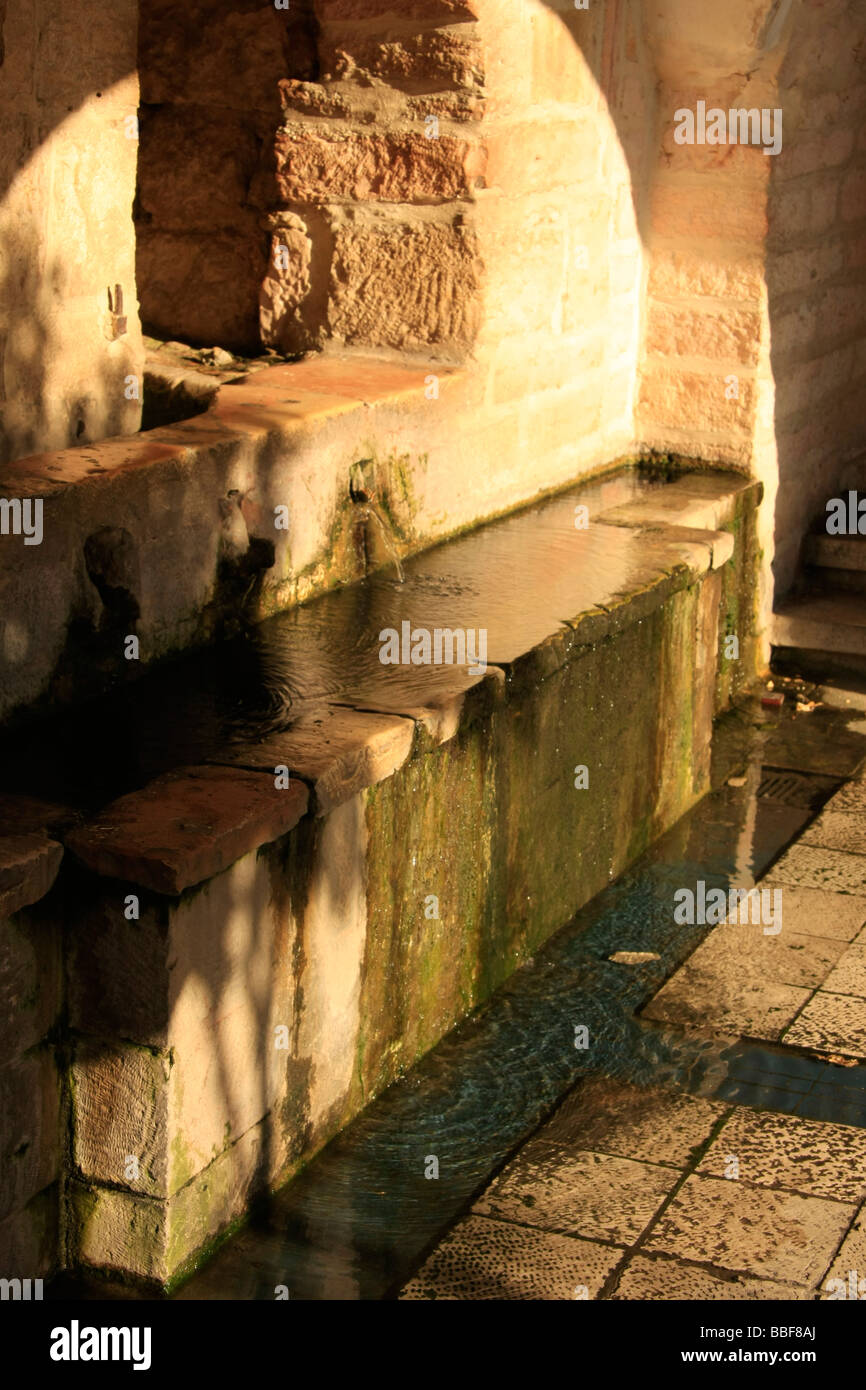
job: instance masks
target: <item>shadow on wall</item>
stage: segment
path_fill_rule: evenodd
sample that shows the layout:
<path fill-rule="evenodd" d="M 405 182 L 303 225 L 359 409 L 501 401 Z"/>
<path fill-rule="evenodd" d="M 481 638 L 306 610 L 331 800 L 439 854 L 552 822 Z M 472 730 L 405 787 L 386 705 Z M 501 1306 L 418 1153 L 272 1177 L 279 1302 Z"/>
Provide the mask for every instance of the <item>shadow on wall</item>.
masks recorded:
<path fill-rule="evenodd" d="M 41 0 L 29 5 L 2 0 L 0 7 L 0 120 L 4 133 L 0 155 L 0 461 L 137 429 L 141 403 L 124 396 L 123 379 L 140 368 L 129 208 L 123 206 L 125 185 L 130 194 L 136 147 L 125 135 L 124 117 L 135 117 L 137 85 L 133 64 L 136 9 L 131 0 L 107 8 L 96 0 L 83 0 L 72 9 Z M 107 295 L 122 284 L 130 329 L 126 337 L 115 336 Z"/>
<path fill-rule="evenodd" d="M 288 78 L 315 80 L 319 74 L 312 0 L 296 0 L 286 9 L 263 6 L 260 0 L 234 0 L 216 16 L 210 0 L 156 0 L 140 8 L 138 60 L 141 89 L 141 134 L 136 204 L 137 274 L 144 331 L 204 346 L 217 344 L 241 353 L 261 351 L 258 296 L 267 271 L 270 242 L 269 214 L 277 202 L 274 136 L 282 118 L 279 82 Z"/>

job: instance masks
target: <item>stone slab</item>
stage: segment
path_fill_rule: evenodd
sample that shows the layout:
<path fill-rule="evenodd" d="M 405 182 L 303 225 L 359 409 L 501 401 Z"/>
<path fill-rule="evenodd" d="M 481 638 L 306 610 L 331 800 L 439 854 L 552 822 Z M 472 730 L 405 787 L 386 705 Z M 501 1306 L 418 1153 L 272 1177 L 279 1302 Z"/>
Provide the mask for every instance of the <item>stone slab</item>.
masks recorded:
<path fill-rule="evenodd" d="M 866 999 L 866 942 L 861 938 L 846 950 L 823 983 L 823 989 L 830 993 L 855 996 Z"/>
<path fill-rule="evenodd" d="M 827 805 L 829 810 L 863 815 L 866 814 L 866 782 L 860 778 L 849 783 L 838 791 Z"/>
<path fill-rule="evenodd" d="M 228 748 L 219 756 L 220 763 L 269 773 L 272 779 L 276 767 L 288 767 L 290 774 L 306 779 L 314 789 L 317 814 L 322 816 L 350 799 L 360 791 L 391 776 L 409 757 L 414 739 L 414 723 L 406 718 L 332 707 L 324 707 L 301 717 L 288 732 L 276 734 L 262 741 Z"/>
<path fill-rule="evenodd" d="M 476 1215 L 464 1219 L 439 1245 L 415 1277 L 404 1286 L 399 1298 L 406 1300 L 555 1300 L 596 1297 L 621 1257 L 621 1251 L 587 1241 L 522 1227 Z"/>
<path fill-rule="evenodd" d="M 639 499 L 608 510 L 598 518 L 608 524 L 623 525 L 645 525 L 654 523 L 687 528 L 703 532 L 719 530 L 720 526 L 733 519 L 739 494 L 748 491 L 752 484 L 749 479 L 736 480 L 729 474 L 724 480 L 708 472 L 691 474 L 667 485 L 662 489 L 654 490 Z"/>
<path fill-rule="evenodd" d="M 0 918 L 7 917 L 44 897 L 55 881 L 63 856 L 63 847 L 40 830 L 23 834 L 7 835 L 0 838 Z"/>
<path fill-rule="evenodd" d="M 678 1180 L 677 1170 L 588 1151 L 536 1150 L 529 1154 L 520 1153 L 478 1200 L 473 1209 L 476 1214 L 493 1216 L 552 1231 L 629 1245 L 639 1237 Z"/>
<path fill-rule="evenodd" d="M 239 770 L 202 767 L 182 769 L 157 779 L 142 790 L 118 799 L 88 824 L 72 832 L 67 841 L 68 848 L 96 873 L 135 883 L 172 896 L 221 872 L 243 855 L 290 832 L 307 810 L 308 789 L 295 779 L 283 790 L 276 789 L 273 778 Z"/>
<path fill-rule="evenodd" d="M 761 881 L 760 887 L 771 891 L 777 887 L 783 888 L 783 937 L 789 932 L 797 936 L 815 936 L 829 940 L 853 941 L 866 924 L 866 896 L 859 897 L 843 893 L 779 882 L 775 877 L 775 867 L 771 876 Z"/>
<path fill-rule="evenodd" d="M 741 977 L 735 968 L 723 973 L 714 959 L 707 968 L 701 961 L 692 966 L 691 959 L 666 984 L 643 1011 L 642 1017 L 670 1023 L 685 1028 L 716 1027 L 731 1035 L 750 1036 L 776 1040 L 809 998 L 810 990 L 762 980 L 756 975 Z"/>
<path fill-rule="evenodd" d="M 663 1215 L 644 1247 L 647 1253 L 657 1251 L 751 1275 L 812 1288 L 826 1268 L 857 1208 L 850 1204 L 745 1186 L 741 1183 L 691 1175 Z"/>
<path fill-rule="evenodd" d="M 866 856 L 866 817 L 855 812 L 848 812 L 831 807 L 825 810 L 804 832 L 799 842 L 804 845 L 812 845 Z"/>
<path fill-rule="evenodd" d="M 846 1301 L 850 1300 L 856 1291 L 856 1301 L 863 1301 L 866 1297 L 866 1208 L 861 1208 L 844 1239 L 837 1255 L 820 1283 L 821 1299 L 842 1301 L 843 1292 Z M 832 1280 L 842 1280 L 843 1288 L 828 1286 Z M 852 1271 L 856 1278 L 852 1281 L 850 1277 Z"/>
<path fill-rule="evenodd" d="M 858 1058 L 866 1058 L 866 1000 L 819 990 L 809 1002 L 794 1024 L 784 1035 L 784 1043 L 820 1051 L 828 1051 Z"/>
<path fill-rule="evenodd" d="M 791 884 L 809 887 L 825 888 L 833 891 L 863 895 L 866 891 L 866 855 L 852 854 L 799 843 L 791 848 L 773 867 L 773 877 L 780 885 Z"/>
<path fill-rule="evenodd" d="M 698 1147 L 706 1141 L 714 1125 L 727 1111 L 723 1104 L 654 1087 L 645 1089 L 608 1078 L 593 1078 L 581 1085 L 562 1102 L 551 1119 L 537 1133 L 522 1152 L 546 1144 L 603 1153 L 655 1164 L 684 1167 Z"/>
<path fill-rule="evenodd" d="M 866 1199 L 866 1132 L 853 1126 L 818 1122 L 797 1117 L 738 1108 L 727 1121 L 698 1166 L 697 1173 L 723 1178 L 730 1155 L 737 1157 L 739 1165 L 739 1181 L 857 1204 Z"/>
<path fill-rule="evenodd" d="M 659 1301 L 729 1301 L 806 1300 L 811 1296 L 808 1290 L 791 1284 L 730 1274 L 725 1271 L 715 1271 L 674 1258 L 637 1255 L 631 1259 L 619 1278 L 612 1300 Z"/>

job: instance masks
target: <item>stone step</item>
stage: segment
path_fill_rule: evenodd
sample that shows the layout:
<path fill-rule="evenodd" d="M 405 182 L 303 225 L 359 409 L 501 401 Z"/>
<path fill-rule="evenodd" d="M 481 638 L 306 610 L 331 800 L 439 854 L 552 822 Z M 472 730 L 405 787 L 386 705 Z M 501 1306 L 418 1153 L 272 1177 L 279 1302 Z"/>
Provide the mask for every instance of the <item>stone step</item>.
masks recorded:
<path fill-rule="evenodd" d="M 818 567 L 866 573 L 866 536 L 833 536 L 821 533 L 807 535 L 804 556 L 807 564 Z"/>
<path fill-rule="evenodd" d="M 866 594 L 866 536 L 833 536 L 820 533 L 809 535 L 806 539 L 804 554 L 810 588 L 816 592 L 828 593 L 833 590 Z"/>
<path fill-rule="evenodd" d="M 773 615 L 771 626 L 771 640 L 774 651 L 774 664 L 785 669 L 795 667 L 804 673 L 817 666 L 821 667 L 824 674 L 845 671 L 866 672 L 866 601 L 857 593 L 837 592 L 829 594 L 811 594 L 785 601 Z"/>

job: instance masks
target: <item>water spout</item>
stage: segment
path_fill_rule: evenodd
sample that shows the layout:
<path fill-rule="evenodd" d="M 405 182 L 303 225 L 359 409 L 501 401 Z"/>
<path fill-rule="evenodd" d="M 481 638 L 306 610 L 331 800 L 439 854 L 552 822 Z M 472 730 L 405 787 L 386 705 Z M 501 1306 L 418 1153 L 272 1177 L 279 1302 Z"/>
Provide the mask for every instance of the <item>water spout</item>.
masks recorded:
<path fill-rule="evenodd" d="M 395 566 L 398 583 L 404 584 L 404 573 L 400 557 L 392 532 L 385 522 L 376 504 L 369 500 L 365 507 L 365 520 L 374 520 L 378 525 L 387 551 Z"/>
<path fill-rule="evenodd" d="M 376 502 L 376 492 L 374 488 L 372 471 L 375 465 L 373 459 L 365 459 L 355 463 L 350 471 L 349 492 L 350 499 L 358 509 L 358 518 L 364 529 L 364 551 L 365 571 L 367 571 L 368 546 L 366 540 L 367 528 L 371 520 L 375 521 L 378 527 L 387 553 L 395 567 L 398 583 L 404 583 L 404 572 L 392 529 L 383 516 Z"/>

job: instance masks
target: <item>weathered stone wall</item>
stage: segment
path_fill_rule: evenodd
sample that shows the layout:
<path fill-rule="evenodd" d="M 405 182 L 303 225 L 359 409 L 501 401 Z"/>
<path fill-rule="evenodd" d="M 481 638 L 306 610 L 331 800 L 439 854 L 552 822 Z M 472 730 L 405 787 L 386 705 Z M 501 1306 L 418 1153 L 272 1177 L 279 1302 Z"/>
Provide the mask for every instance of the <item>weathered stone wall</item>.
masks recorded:
<path fill-rule="evenodd" d="M 61 845 L 35 826 L 57 809 L 20 799 L 12 803 L 0 799 L 0 1277 L 34 1280 L 50 1276 L 61 1263 L 60 1216 L 63 1164 L 61 1060 L 56 1043 L 62 1010 L 62 902 L 52 888 L 63 855 Z"/>
<path fill-rule="evenodd" d="M 137 270 L 145 328 L 155 334 L 194 343 L 254 351 L 260 347 L 258 300 L 267 265 L 266 215 L 275 198 L 275 134 L 280 118 L 279 82 L 292 76 L 309 77 L 316 71 L 309 0 L 294 0 L 287 13 L 253 0 L 234 0 L 217 11 L 204 0 L 160 0 L 141 6 L 138 55 L 142 109 L 139 178 L 136 204 Z"/>
<path fill-rule="evenodd" d="M 61 1087 L 53 1040 L 45 1036 L 55 1028 L 60 1007 L 60 925 L 35 909 L 0 921 L 0 1084 L 0 1277 L 42 1278 L 52 1273 L 60 1263 L 59 1224 L 61 1164 Z"/>
<path fill-rule="evenodd" d="M 866 293 L 863 286 L 863 84 L 857 81 L 858 46 L 863 40 L 863 11 L 846 0 L 741 0 L 709 14 L 680 0 L 664 0 L 654 15 L 650 36 L 660 80 L 657 172 L 653 184 L 649 277 L 637 425 L 638 436 L 652 447 L 735 464 L 763 480 L 766 498 L 758 538 L 764 554 L 760 603 L 765 620 L 774 599 L 794 580 L 803 534 L 840 477 L 840 465 L 862 453 L 866 442 L 859 408 Z M 678 144 L 674 138 L 676 111 L 695 110 L 700 100 L 709 108 L 782 110 L 782 148 L 776 155 L 745 144 Z"/>
<path fill-rule="evenodd" d="M 633 396 L 638 356 L 644 269 L 642 226 L 646 219 L 655 104 L 654 73 L 644 37 L 641 5 L 624 0 L 577 10 L 570 0 L 496 0 L 481 7 L 481 30 L 488 95 L 482 132 L 486 158 L 484 188 L 478 192 L 476 220 L 486 275 L 486 295 L 476 357 L 486 376 L 485 406 L 505 456 L 507 438 L 517 436 L 524 451 L 543 460 L 553 476 L 561 465 L 578 474 L 585 465 L 629 451 L 634 441 Z"/>
<path fill-rule="evenodd" d="M 229 14 L 209 29 L 195 5 L 181 14 L 168 2 L 150 8 L 142 24 L 141 65 L 144 112 L 138 211 L 139 269 L 146 325 L 166 334 L 243 348 L 261 341 L 288 353 L 321 347 L 407 354 L 477 365 L 479 397 L 491 438 L 515 435 L 549 458 L 568 448 L 576 465 L 600 462 L 633 442 L 632 397 L 637 356 L 643 263 L 639 228 L 650 154 L 653 77 L 634 0 L 579 11 L 567 0 L 444 0 L 440 3 L 359 6 L 347 0 L 322 0 L 285 14 L 234 0 Z"/>
<path fill-rule="evenodd" d="M 132 214 L 137 160 L 136 0 L 122 0 L 107 7 L 98 0 L 58 6 L 46 0 L 9 0 L 0 7 L 0 302 L 0 462 L 34 452 L 137 430 L 140 418 L 140 393 L 127 378 L 142 375 L 143 361 L 136 292 Z"/>
<path fill-rule="evenodd" d="M 766 273 L 770 329 L 770 362 L 775 384 L 774 428 L 780 480 L 775 509 L 775 580 L 777 593 L 786 591 L 797 573 L 802 537 L 812 521 L 825 515 L 825 503 L 846 485 L 863 487 L 866 428 L 863 406 L 866 383 L 866 90 L 861 62 L 866 42 L 866 10 L 855 0 L 811 0 L 799 8 L 780 80 L 785 109 L 786 143 L 781 156 L 771 162 Z M 853 460 L 860 460 L 859 470 L 845 468 Z"/>

